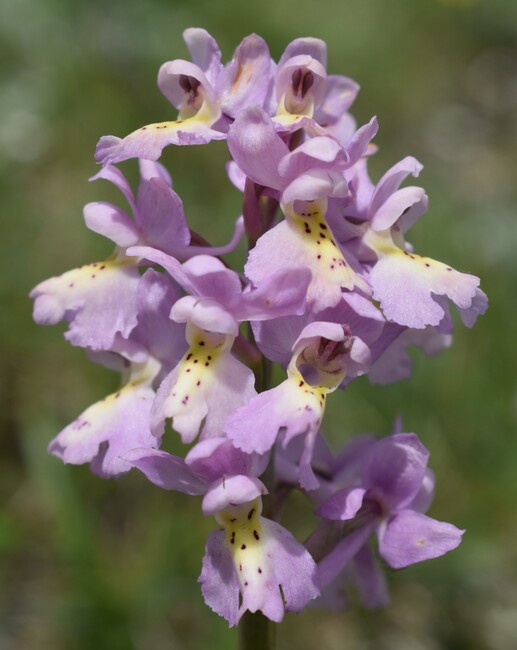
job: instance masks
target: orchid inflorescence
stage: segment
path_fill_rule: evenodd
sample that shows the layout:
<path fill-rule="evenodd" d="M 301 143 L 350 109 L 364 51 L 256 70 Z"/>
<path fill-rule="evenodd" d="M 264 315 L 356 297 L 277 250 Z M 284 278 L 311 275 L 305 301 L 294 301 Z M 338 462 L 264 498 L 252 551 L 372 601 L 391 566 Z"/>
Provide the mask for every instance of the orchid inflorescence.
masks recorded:
<path fill-rule="evenodd" d="M 321 428 L 328 396 L 365 373 L 372 383 L 391 383 L 410 375 L 409 345 L 432 355 L 450 344 L 452 330 L 451 301 L 469 328 L 488 305 L 477 278 L 415 253 L 405 238 L 406 231 L 426 212 L 428 199 L 422 187 L 400 185 L 422 169 L 414 157 L 405 157 L 373 184 L 367 169 L 378 127 L 376 117 L 359 129 L 348 111 L 359 89 L 352 79 L 326 73 L 326 43 L 313 37 L 293 40 L 275 64 L 263 39 L 253 34 L 243 39 L 229 63 L 223 66 L 218 45 L 204 29 L 192 28 L 183 33 L 193 61 L 170 60 L 160 68 L 157 85 L 178 111 L 178 119 L 144 126 L 124 138 L 105 136 L 97 143 L 96 158 L 103 168 L 93 179 L 104 179 L 119 189 L 128 205 L 124 208 L 105 202 L 90 203 L 83 209 L 87 227 L 114 242 L 115 250 L 109 258 L 44 281 L 33 290 L 35 320 L 41 324 L 68 323 L 65 339 L 87 350 L 93 360 L 122 373 L 122 388 L 91 406 L 54 438 L 48 450 L 68 464 L 90 463 L 92 471 L 107 479 L 136 468 L 160 488 L 201 496 L 203 514 L 214 516 L 219 526 L 208 538 L 199 581 L 206 604 L 234 626 L 247 609 L 279 622 L 287 611 L 300 611 L 310 604 L 333 608 L 346 606 L 348 585 L 353 582 L 365 607 L 383 605 L 388 599 L 386 582 L 370 541 L 376 534 L 378 553 L 390 567 L 399 568 L 447 553 L 460 543 L 463 530 L 424 515 L 433 497 L 434 477 L 427 465 L 429 453 L 414 433 L 395 432 L 388 437 L 358 436 L 334 454 L 325 442 Z M 213 248 L 189 228 L 181 201 L 165 168 L 157 161 L 166 145 L 206 144 L 212 140 L 226 140 L 231 159 L 226 168 L 229 179 L 243 195 L 243 207 L 228 245 Z M 319 523 L 303 546 L 278 520 L 292 490 L 301 490 L 314 506 Z M 160 450 L 167 420 L 189 449 L 184 458 Z M 242 274 L 228 267 L 220 258 L 234 249 L 246 235 L 249 253 Z M 136 194 L 115 164 L 131 158 L 139 158 L 140 183 Z M 271 363 L 279 364 L 284 380 L 271 388 Z"/>

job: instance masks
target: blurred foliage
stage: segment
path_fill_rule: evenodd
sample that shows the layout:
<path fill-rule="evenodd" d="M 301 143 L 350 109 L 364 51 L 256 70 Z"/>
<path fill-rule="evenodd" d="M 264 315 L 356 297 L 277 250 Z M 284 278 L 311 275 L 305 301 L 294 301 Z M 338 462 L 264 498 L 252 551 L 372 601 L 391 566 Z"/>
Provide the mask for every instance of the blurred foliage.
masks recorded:
<path fill-rule="evenodd" d="M 453 347 L 434 360 L 416 355 L 412 380 L 382 388 L 360 380 L 330 402 L 326 427 L 334 445 L 357 432 L 389 433 L 395 415 L 402 414 L 406 430 L 417 432 L 431 451 L 431 464 L 437 475 L 437 495 L 431 515 L 469 529 L 459 550 L 443 558 L 389 576 L 393 603 L 383 612 L 365 612 L 355 607 L 342 615 L 310 611 L 288 618 L 279 631 L 279 648 L 371 650 L 515 650 L 517 635 L 516 491 L 517 487 L 515 296 L 517 277 L 516 159 L 517 150 L 517 3 L 511 0 L 320 0 L 280 0 L 258 3 L 171 0 L 1 0 L 0 15 L 0 192 L 4 229 L 0 242 L 4 270 L 1 276 L 1 398 L 0 647 L 6 650 L 108 650 L 231 648 L 237 642 L 234 631 L 204 607 L 197 583 L 205 538 L 215 523 L 201 516 L 196 500 L 160 491 L 135 474 L 106 483 L 90 475 L 88 468 L 66 467 L 46 453 L 47 442 L 78 413 L 113 387 L 117 378 L 87 362 L 84 353 L 63 343 L 59 327 L 47 329 L 33 325 L 27 292 L 42 279 L 109 254 L 109 244 L 84 228 L 80 209 L 89 200 L 120 200 L 107 183 L 86 183 L 95 170 L 92 153 L 100 134 L 124 135 L 140 125 L 175 115 L 154 84 L 160 63 L 187 55 L 180 35 L 187 26 L 204 26 L 218 39 L 226 59 L 244 35 L 254 30 L 266 39 L 276 59 L 291 38 L 308 35 L 322 37 L 329 45 L 329 71 L 354 77 L 363 87 L 353 111 L 361 124 L 377 113 L 380 121 L 379 152 L 372 162 L 374 179 L 404 155 L 413 154 L 426 165 L 421 179 L 430 196 L 431 211 L 409 235 L 418 250 L 480 276 L 492 306 L 472 331 L 458 328 Z M 165 157 L 193 227 L 217 243 L 224 241 L 239 210 L 239 196 L 224 177 L 225 144 L 167 150 Z M 297 497 L 289 523 L 301 538 L 308 532 L 309 505 Z M 134 161 L 123 167 L 135 179 Z"/>

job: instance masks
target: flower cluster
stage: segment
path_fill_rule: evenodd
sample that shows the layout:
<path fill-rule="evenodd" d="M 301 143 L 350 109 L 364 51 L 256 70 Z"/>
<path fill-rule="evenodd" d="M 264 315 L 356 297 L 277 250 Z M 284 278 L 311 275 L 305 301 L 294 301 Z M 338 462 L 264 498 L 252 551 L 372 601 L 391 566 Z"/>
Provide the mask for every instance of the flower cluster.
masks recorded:
<path fill-rule="evenodd" d="M 105 202 L 89 203 L 83 211 L 87 227 L 111 240 L 116 248 L 110 257 L 44 281 L 32 290 L 35 320 L 42 325 L 67 321 L 66 339 L 85 349 L 93 360 L 122 373 L 121 389 L 86 409 L 50 443 L 49 451 L 69 464 L 90 463 L 92 471 L 107 479 L 136 468 L 160 488 L 202 496 L 202 513 L 215 517 L 219 528 L 210 535 L 199 580 L 206 603 L 234 626 L 247 609 L 279 622 L 286 611 L 300 611 L 310 603 L 333 607 L 346 605 L 346 586 L 353 580 L 366 607 L 387 602 L 386 582 L 369 541 L 376 533 L 380 557 L 395 569 L 444 554 L 459 545 L 463 530 L 423 515 L 432 500 L 434 479 L 427 466 L 428 452 L 414 433 L 397 432 L 386 438 L 358 437 L 333 454 L 326 445 L 321 430 L 327 399 L 355 378 L 367 374 L 373 383 L 394 382 L 410 375 L 407 347 L 413 345 L 432 355 L 451 343 L 451 302 L 469 328 L 488 305 L 477 278 L 415 252 L 405 238 L 407 230 L 426 212 L 428 200 L 422 187 L 401 184 L 422 171 L 418 160 L 406 156 L 374 183 L 368 175 L 368 158 L 375 153 L 376 117 L 359 129 L 348 111 L 359 89 L 352 79 L 326 73 L 326 44 L 311 37 L 291 42 L 276 64 L 264 41 L 254 34 L 245 38 L 225 66 L 215 40 L 203 29 L 191 28 L 183 34 L 192 59 L 165 62 L 158 74 L 158 87 L 178 111 L 177 120 L 143 126 L 126 137 L 102 136 L 95 154 L 103 169 L 93 178 L 111 182 L 123 195 L 125 208 Z M 227 166 L 228 178 L 244 198 L 229 244 L 214 248 L 189 228 L 181 201 L 165 168 L 157 160 L 165 146 L 202 144 L 226 139 L 231 159 Z M 321 522 L 303 546 L 277 520 L 287 496 L 293 489 L 304 491 Z M 249 253 L 242 273 L 232 270 L 220 259 L 247 235 Z M 159 450 L 168 423 L 189 449 L 184 458 Z M 130 158 L 139 158 L 140 182 L 136 194 L 115 164 Z M 278 363 L 284 378 L 277 386 L 270 386 L 271 364 Z M 263 497 L 270 493 L 263 513 Z"/>

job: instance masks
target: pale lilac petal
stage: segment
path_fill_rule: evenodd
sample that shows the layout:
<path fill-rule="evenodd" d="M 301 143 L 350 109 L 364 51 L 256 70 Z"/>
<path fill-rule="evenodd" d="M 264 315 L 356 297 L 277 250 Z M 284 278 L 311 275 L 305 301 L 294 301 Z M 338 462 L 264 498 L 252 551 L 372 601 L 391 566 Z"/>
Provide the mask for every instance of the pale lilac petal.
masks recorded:
<path fill-rule="evenodd" d="M 102 462 L 96 466 L 97 472 L 104 476 L 112 476 L 128 471 L 132 466 L 124 457 L 130 450 L 140 447 L 156 447 L 158 442 L 149 430 L 149 418 L 151 405 L 154 397 L 154 392 L 149 386 L 128 384 L 124 388 L 91 406 L 52 440 L 49 446 L 49 452 L 61 458 L 65 463 L 80 464 L 95 461 L 97 457 L 102 454 Z"/>
<path fill-rule="evenodd" d="M 348 181 L 349 189 L 354 200 L 344 208 L 345 217 L 349 217 L 363 221 L 367 219 L 368 211 L 375 188 L 375 187 L 368 174 L 368 162 L 366 158 L 360 158 L 351 168 L 345 171 L 345 176 Z"/>
<path fill-rule="evenodd" d="M 176 365 L 183 355 L 186 347 L 184 326 L 171 320 L 169 316 L 172 306 L 179 298 L 181 294 L 179 288 L 166 274 L 157 272 L 152 269 L 147 269 L 140 281 L 137 294 L 138 310 L 138 322 L 137 326 L 132 334 L 132 338 L 142 343 L 152 356 L 166 365 L 167 371 L 171 370 L 170 366 Z"/>
<path fill-rule="evenodd" d="M 317 584 L 322 592 L 329 585 L 334 581 L 336 577 L 346 568 L 357 553 L 368 540 L 374 531 L 376 526 L 376 522 L 371 522 L 367 525 L 360 526 L 340 540 L 336 546 L 318 563 L 317 570 Z"/>
<path fill-rule="evenodd" d="M 317 397 L 309 386 L 305 385 L 299 387 L 296 381 L 288 378 L 277 387 L 261 393 L 229 417 L 224 427 L 225 432 L 235 445 L 247 453 L 255 452 L 261 454 L 267 452 L 274 444 L 281 429 L 285 431 L 285 436 L 289 440 L 296 435 L 304 434 L 315 427 L 319 428 L 319 419 L 322 413 Z"/>
<path fill-rule="evenodd" d="M 423 215 L 427 212 L 429 204 L 429 197 L 424 193 L 419 201 L 416 202 L 404 211 L 394 225 L 394 229 L 402 233 L 404 233 Z"/>
<path fill-rule="evenodd" d="M 369 545 L 365 544 L 356 554 L 354 560 L 354 570 L 355 580 L 363 606 L 370 608 L 376 608 L 386 606 L 390 600 L 386 578 L 377 561 Z"/>
<path fill-rule="evenodd" d="M 214 140 L 221 140 L 226 138 L 226 134 L 212 129 L 211 125 L 218 119 L 212 115 L 204 121 L 195 116 L 189 119 L 150 124 L 140 128 L 122 139 L 111 135 L 101 137 L 97 145 L 95 155 L 96 161 L 102 164 L 118 163 L 131 158 L 143 158 L 151 160 L 157 160 L 166 146 L 171 145 L 202 145 Z"/>
<path fill-rule="evenodd" d="M 298 200 L 301 201 L 314 201 L 318 199 L 332 196 L 344 198 L 348 192 L 347 182 L 342 174 L 331 170 L 319 169 L 312 169 L 311 171 L 303 173 L 298 176 L 286 186 L 280 197 L 281 204 L 288 204 Z"/>
<path fill-rule="evenodd" d="M 234 549 L 229 543 L 226 531 L 217 531 L 211 534 L 208 541 L 200 581 L 205 602 L 217 613 L 225 617 L 232 627 L 246 610 L 253 612 L 262 611 L 265 616 L 276 622 L 281 622 L 285 611 L 301 611 L 310 601 L 318 596 L 319 592 L 315 584 L 315 563 L 305 548 L 295 540 L 289 532 L 277 523 L 261 518 L 256 524 L 259 541 L 242 531 L 237 534 L 247 541 L 251 537 L 250 548 Z M 242 541 L 234 537 L 235 547 Z M 243 603 L 239 609 L 239 592 Z"/>
<path fill-rule="evenodd" d="M 488 299 L 486 295 L 482 290 L 478 288 L 472 302 L 471 306 L 468 308 L 459 309 L 460 317 L 464 325 L 470 328 L 475 324 L 477 317 L 484 314 L 488 307 Z"/>
<path fill-rule="evenodd" d="M 451 524 L 438 521 L 419 513 L 408 510 L 401 510 L 389 521 L 384 533 L 379 540 L 379 552 L 392 568 L 402 568 L 421 561 L 438 557 L 454 549 L 460 544 L 462 535 L 465 531 L 459 529 Z"/>
<path fill-rule="evenodd" d="M 158 162 L 150 160 L 139 159 L 139 164 L 140 176 L 142 180 L 147 181 L 153 178 L 159 178 L 167 185 L 172 188 L 172 180 L 170 174 L 164 166 Z"/>
<path fill-rule="evenodd" d="M 235 445 L 247 453 L 255 452 L 259 454 L 263 454 L 270 450 L 274 444 L 285 419 L 281 405 L 284 386 L 278 387 L 259 394 L 255 399 L 232 414 L 224 426 L 224 431 Z"/>
<path fill-rule="evenodd" d="M 320 124 L 324 125 L 335 124 L 348 110 L 354 101 L 358 93 L 360 87 L 355 81 L 347 77 L 339 75 L 328 75 L 327 82 L 326 93 L 323 102 L 317 109 L 315 113 L 315 118 Z"/>
<path fill-rule="evenodd" d="M 352 345 L 345 362 L 346 368 L 346 374 L 347 378 L 359 377 L 367 373 L 371 366 L 371 353 L 367 344 L 358 337 L 354 336 L 352 341 Z"/>
<path fill-rule="evenodd" d="M 205 555 L 203 559 L 202 571 L 199 577 L 203 598 L 212 611 L 225 618 L 231 627 L 237 624 L 240 617 L 239 604 L 240 583 L 235 568 L 232 553 L 228 550 L 225 530 L 217 530 L 210 534 L 207 541 Z"/>
<path fill-rule="evenodd" d="M 356 484 L 360 484 L 361 471 L 371 447 L 377 443 L 377 439 L 373 435 L 367 434 L 355 435 L 351 440 L 347 441 L 342 450 L 336 456 L 330 466 L 330 472 L 337 485 Z"/>
<path fill-rule="evenodd" d="M 229 545 L 233 554 L 235 568 L 239 579 L 242 598 L 241 614 L 247 610 L 251 612 L 262 611 L 266 617 L 280 623 L 286 611 L 300 611 L 313 599 L 320 594 L 315 582 L 316 565 L 307 550 L 284 528 L 280 524 L 258 516 L 251 511 L 252 516 L 250 522 L 244 513 L 244 520 L 237 519 L 234 526 L 227 526 L 231 536 Z"/>
<path fill-rule="evenodd" d="M 201 28 L 188 28 L 183 33 L 183 37 L 192 58 L 193 63 L 199 67 L 205 74 L 208 81 L 214 86 L 222 68 L 221 59 L 221 52 L 214 38 L 205 30 Z"/>
<path fill-rule="evenodd" d="M 360 334 L 361 339 L 370 346 L 372 342 L 378 339 L 382 332 L 385 324 L 385 320 L 379 309 L 368 299 L 356 293 L 345 293 L 343 296 L 343 305 L 339 319 L 333 318 L 332 320 L 348 325 L 353 333 Z M 324 320 L 330 320 L 326 315 Z"/>
<path fill-rule="evenodd" d="M 260 237 L 255 247 L 250 251 L 245 268 L 245 274 L 259 290 L 270 276 L 298 269 L 309 269 L 312 273 L 312 279 L 307 290 L 307 303 L 312 311 L 317 312 L 340 303 L 343 287 L 352 290 L 356 287 L 367 290 L 367 284 L 346 263 L 331 236 L 318 239 L 320 245 L 310 237 L 306 237 L 303 222 L 294 224 L 290 220 L 286 219 Z M 318 230 L 313 234 L 318 235 Z"/>
<path fill-rule="evenodd" d="M 303 55 L 307 55 L 318 61 L 323 67 L 327 67 L 327 46 L 324 40 L 312 37 L 303 37 L 293 40 L 288 44 L 281 57 L 278 64 L 279 67 L 283 65 L 290 59 L 296 56 Z"/>
<path fill-rule="evenodd" d="M 175 490 L 190 495 L 201 495 L 206 491 L 207 482 L 185 463 L 184 459 L 172 455 L 164 451 L 153 449 L 137 448 L 127 453 L 124 458 L 130 465 L 140 470 L 150 482 L 165 490 Z"/>
<path fill-rule="evenodd" d="M 172 418 L 173 427 L 181 436 L 184 442 L 192 442 L 201 430 L 203 438 L 222 436 L 224 423 L 230 414 L 247 402 L 256 394 L 254 387 L 254 376 L 251 370 L 239 362 L 228 352 L 221 352 L 210 350 L 203 352 L 199 349 L 196 353 L 189 353 L 192 357 L 181 362 L 160 385 L 152 411 L 152 430 L 158 435 L 163 429 L 164 419 Z"/>
<path fill-rule="evenodd" d="M 369 216 L 371 219 L 387 199 L 392 194 L 397 190 L 402 182 L 410 175 L 417 177 L 420 173 L 423 167 L 413 156 L 408 156 L 392 167 L 379 181 L 373 194 L 369 209 Z"/>
<path fill-rule="evenodd" d="M 304 435 L 304 446 L 300 461 L 300 483 L 304 489 L 315 489 L 319 484 L 310 466 L 316 436 L 319 429 L 324 409 L 324 399 L 321 390 L 309 386 L 302 381 L 291 377 L 275 388 L 261 393 L 232 414 L 225 423 L 224 430 L 228 436 L 237 447 L 248 453 L 255 452 L 262 455 L 273 446 L 281 431 L 281 444 L 285 447 L 297 436 Z"/>
<path fill-rule="evenodd" d="M 300 332 L 308 320 L 309 314 L 304 315 L 282 317 L 270 320 L 252 322 L 253 331 L 255 339 L 260 350 L 267 358 L 284 366 L 287 366 L 292 356 L 292 348 L 294 343 L 298 337 Z"/>
<path fill-rule="evenodd" d="M 225 69 L 221 77 L 219 102 L 224 113 L 232 117 L 236 116 L 241 110 L 253 105 L 264 106 L 268 90 L 272 79 L 271 74 L 271 59 L 268 47 L 265 41 L 255 34 L 251 34 L 242 41 L 236 50 L 232 59 Z"/>
<path fill-rule="evenodd" d="M 192 470 L 206 478 L 209 482 L 214 481 L 223 476 L 242 475 L 253 475 L 255 469 L 259 469 L 254 456 L 244 453 L 240 450 L 234 447 L 232 443 L 226 438 L 208 438 L 198 442 L 189 452 L 185 458 L 185 461 Z"/>
<path fill-rule="evenodd" d="M 369 379 L 371 383 L 382 385 L 406 379 L 411 375 L 412 365 L 412 360 L 407 350 L 409 346 L 416 346 L 422 349 L 427 356 L 434 356 L 451 345 L 452 337 L 448 334 L 443 334 L 433 327 L 429 326 L 422 330 L 406 329 L 388 345 L 382 353 L 376 358 L 369 371 Z"/>
<path fill-rule="evenodd" d="M 371 141 L 377 133 L 379 128 L 377 118 L 374 116 L 369 122 L 358 129 L 352 136 L 349 142 L 346 143 L 345 148 L 348 155 L 350 165 L 355 163 L 365 156 Z"/>
<path fill-rule="evenodd" d="M 137 323 L 137 289 L 140 278 L 137 267 L 125 261 L 110 259 L 105 261 L 84 266 L 67 272 L 60 276 L 48 279 L 35 287 L 31 292 L 30 297 L 35 299 L 34 308 L 34 318 L 38 324 L 50 325 L 65 320 L 70 324 L 65 336 L 72 344 L 97 350 L 109 350 L 117 334 L 127 338 Z"/>
<path fill-rule="evenodd" d="M 312 461 L 317 438 L 319 430 L 319 424 L 317 420 L 316 423 L 311 423 L 307 430 L 303 439 L 303 445 L 299 462 L 299 483 L 302 489 L 308 492 L 319 488 L 320 483 L 312 467 Z M 294 436 L 299 436 L 298 432 L 291 430 L 282 437 L 282 443 L 285 447 L 292 440 L 296 441 L 300 438 L 294 438 Z"/>
<path fill-rule="evenodd" d="M 409 210 L 416 204 L 420 204 L 424 201 L 427 205 L 427 198 L 424 189 L 416 186 L 410 186 L 398 190 L 389 196 L 372 217 L 371 226 L 376 230 L 386 230 L 394 225 L 404 212 Z"/>
<path fill-rule="evenodd" d="M 162 266 L 181 287 L 190 293 L 197 294 L 196 288 L 189 276 L 184 270 L 182 264 L 174 257 L 154 248 L 146 246 L 132 246 L 125 253 L 131 256 L 140 257 L 148 261 Z"/>
<path fill-rule="evenodd" d="M 176 250 L 183 248 L 190 243 L 190 233 L 183 210 L 183 204 L 179 196 L 160 178 L 154 177 L 148 180 L 142 180 L 139 187 L 138 198 L 137 222 L 141 229 L 146 243 L 167 253 L 174 254 Z"/>
<path fill-rule="evenodd" d="M 299 269 L 272 276 L 258 289 L 250 289 L 244 292 L 237 306 L 232 311 L 237 319 L 241 321 L 248 320 L 269 322 L 285 314 L 299 314 L 305 312 L 306 293 L 311 277 L 310 272 L 305 269 Z"/>
<path fill-rule="evenodd" d="M 312 321 L 303 328 L 293 345 L 293 352 L 301 350 L 310 344 L 315 343 L 322 337 L 333 341 L 344 341 L 345 334 L 342 325 L 332 322 L 318 321 Z"/>
<path fill-rule="evenodd" d="M 348 487 L 340 490 L 336 492 L 318 507 L 315 514 L 326 519 L 335 520 L 346 520 L 353 519 L 357 514 L 362 506 L 364 497 L 366 493 L 366 489 L 358 487 Z"/>
<path fill-rule="evenodd" d="M 214 100 L 213 90 L 208 81 L 203 71 L 194 63 L 180 59 L 167 62 L 161 65 L 158 75 L 157 83 L 161 91 L 164 95 L 177 109 L 181 109 L 185 99 L 186 94 L 180 83 L 181 76 L 190 77 L 197 80 L 200 84 L 198 91 L 204 95 L 208 94 L 210 100 Z M 149 159 L 154 160 L 154 158 Z"/>
<path fill-rule="evenodd" d="M 251 180 L 261 185 L 275 189 L 280 189 L 284 183 L 278 172 L 278 165 L 281 159 L 289 153 L 287 146 L 277 134 L 271 119 L 261 107 L 253 106 L 240 112 L 228 132 L 228 147 L 233 158 L 238 166 Z"/>
<path fill-rule="evenodd" d="M 225 168 L 229 179 L 236 189 L 243 193 L 245 188 L 246 178 L 245 174 L 235 162 L 236 161 L 231 160 L 226 163 Z"/>
<path fill-rule="evenodd" d="M 422 329 L 427 325 L 437 326 L 445 315 L 444 309 L 433 299 L 433 295 L 445 295 L 461 309 L 469 309 L 476 295 L 479 279 L 472 275 L 461 273 L 438 261 L 397 250 L 380 258 L 371 271 L 370 278 L 374 298 L 379 301 L 387 319 L 412 328 Z"/>
<path fill-rule="evenodd" d="M 234 475 L 227 477 L 222 477 L 209 487 L 203 499 L 202 506 L 203 513 L 206 515 L 214 515 L 219 512 L 230 506 L 238 506 L 243 504 L 250 503 L 257 498 L 267 494 L 267 490 L 263 483 L 257 478 L 243 475 Z"/>
<path fill-rule="evenodd" d="M 264 538 L 264 553 L 269 562 L 266 567 L 264 581 L 265 589 L 261 598 L 262 604 L 260 608 L 269 619 L 278 621 L 282 619 L 283 610 L 297 612 L 302 611 L 308 603 L 319 595 L 319 591 L 316 585 L 316 564 L 306 549 L 282 526 L 276 522 L 266 519 L 262 519 Z M 250 591 L 244 594 L 244 604 L 250 597 Z M 254 599 L 254 609 L 248 604 L 249 611 L 254 611 L 258 601 Z M 280 585 L 282 589 L 283 599 L 280 593 Z"/>
<path fill-rule="evenodd" d="M 326 137 L 319 136 L 309 139 L 303 143 L 292 152 L 283 157 L 278 166 L 278 170 L 282 177 L 288 180 L 294 179 L 300 175 L 315 168 L 326 170 L 338 169 L 345 166 L 347 161 L 347 157 L 343 149 L 334 139 Z"/>
<path fill-rule="evenodd" d="M 144 258 L 163 267 L 185 290 L 191 294 L 216 301 L 227 308 L 230 312 L 241 294 L 241 285 L 239 277 L 233 270 L 229 269 L 218 259 L 209 255 L 199 255 L 191 258 L 182 264 L 174 257 L 166 254 L 154 248 L 138 246 L 129 248 L 127 254 Z"/>
<path fill-rule="evenodd" d="M 405 507 L 413 500 L 420 489 L 425 475 L 429 454 L 416 435 L 411 433 L 407 434 L 403 433 L 390 436 L 382 439 L 371 448 L 363 472 L 363 479 L 362 484 L 366 487 L 371 488 L 374 495 L 379 497 L 389 508 L 400 508 Z"/>
<path fill-rule="evenodd" d="M 407 329 L 395 323 L 386 322 L 379 336 L 372 342 L 370 342 L 370 349 L 372 361 L 372 366 L 376 363 L 389 348 L 390 345 Z M 389 375 L 386 379 L 385 384 L 390 382 Z M 388 365 L 385 369 L 389 371 Z"/>
<path fill-rule="evenodd" d="M 427 511 L 434 498 L 435 488 L 435 477 L 433 472 L 431 469 L 427 468 L 421 485 L 419 490 L 415 496 L 407 506 L 408 509 L 423 513 Z"/>
<path fill-rule="evenodd" d="M 215 299 L 223 305 L 230 305 L 241 292 L 242 288 L 238 274 L 234 271 L 226 267 L 222 261 L 210 255 L 199 255 L 191 258 L 183 264 L 183 270 L 188 275 L 196 289 L 196 293 L 201 296 Z"/>
<path fill-rule="evenodd" d="M 124 211 L 109 203 L 103 202 L 92 202 L 84 206 L 83 213 L 86 226 L 91 230 L 111 240 L 120 247 L 125 248 L 137 244 L 139 239 L 139 233 L 138 229 L 133 222 Z"/>
<path fill-rule="evenodd" d="M 185 296 L 175 303 L 170 313 L 170 317 L 175 321 L 179 323 L 192 323 L 201 329 L 211 332 L 225 334 L 229 334 L 235 337 L 239 334 L 239 325 L 235 318 L 217 302 L 210 299 L 198 298 L 191 296 Z"/>
<path fill-rule="evenodd" d="M 324 310 L 315 315 L 308 312 L 301 316 L 290 316 L 259 322 L 253 323 L 253 329 L 256 341 L 262 353 L 266 355 L 270 360 L 287 365 L 291 359 L 293 346 L 305 325 L 315 318 L 319 320 L 348 325 L 352 332 L 361 332 L 361 338 L 369 345 L 379 337 L 384 326 L 385 321 L 380 311 L 367 299 L 355 293 L 345 293 L 340 301 L 336 306 Z"/>
<path fill-rule="evenodd" d="M 336 123 L 324 127 L 328 136 L 335 138 L 344 147 L 350 142 L 357 129 L 357 123 L 354 117 L 349 113 L 343 113 Z M 318 118 L 319 123 L 325 124 L 325 121 Z M 319 115 L 319 109 L 316 114 Z"/>
<path fill-rule="evenodd" d="M 133 213 L 136 213 L 136 202 L 130 185 L 123 173 L 115 166 L 109 164 L 105 166 L 96 174 L 89 179 L 91 181 L 101 179 L 109 181 L 119 189 L 125 197 Z"/>
<path fill-rule="evenodd" d="M 306 134 L 312 137 L 321 136 L 328 137 L 330 132 L 326 127 L 321 126 L 312 118 L 306 115 L 283 112 L 271 117 L 273 126 L 278 133 L 285 137 L 287 134 L 291 134 L 302 129 L 304 130 Z"/>

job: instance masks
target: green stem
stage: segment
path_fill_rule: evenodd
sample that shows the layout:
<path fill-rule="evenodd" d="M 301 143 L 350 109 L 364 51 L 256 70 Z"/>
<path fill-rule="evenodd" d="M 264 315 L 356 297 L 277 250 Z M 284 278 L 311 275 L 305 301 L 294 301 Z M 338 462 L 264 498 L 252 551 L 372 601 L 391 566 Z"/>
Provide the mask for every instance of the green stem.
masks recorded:
<path fill-rule="evenodd" d="M 238 626 L 239 638 L 238 650 L 274 650 L 276 645 L 275 641 L 276 635 L 276 624 L 271 621 L 259 612 L 255 613 L 246 612 L 241 618 Z"/>

